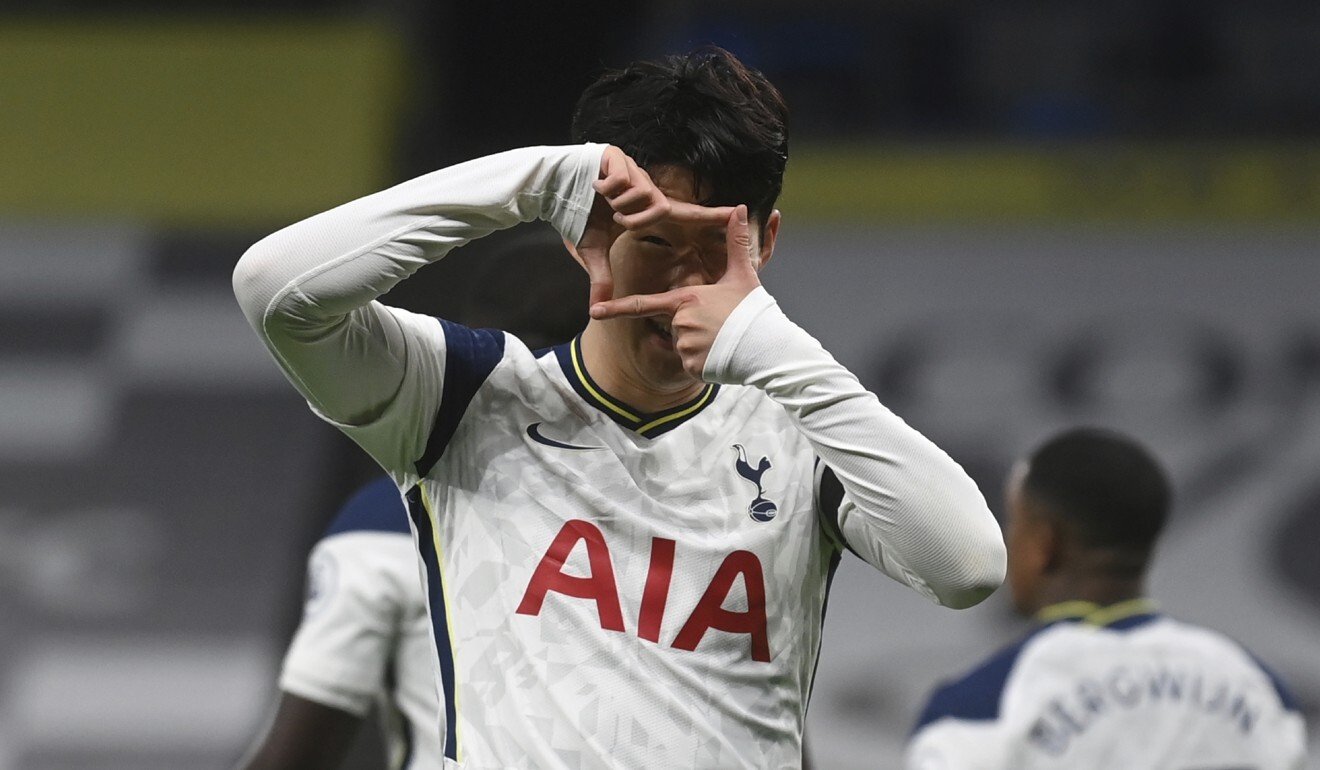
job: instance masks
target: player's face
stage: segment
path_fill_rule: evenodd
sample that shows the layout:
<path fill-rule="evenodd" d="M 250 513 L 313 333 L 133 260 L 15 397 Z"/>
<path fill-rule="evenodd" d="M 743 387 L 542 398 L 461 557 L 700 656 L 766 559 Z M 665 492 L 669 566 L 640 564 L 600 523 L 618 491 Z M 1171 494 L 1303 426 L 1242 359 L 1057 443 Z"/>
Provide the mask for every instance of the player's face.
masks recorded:
<path fill-rule="evenodd" d="M 613 244 L 610 255 L 615 297 L 643 294 L 657 294 L 681 287 L 714 283 L 723 276 L 727 263 L 725 225 L 661 222 L 643 229 L 623 232 Z M 643 318 L 622 318 L 606 322 L 634 365 L 635 375 L 657 390 L 669 391 L 694 385 L 697 381 L 684 371 L 670 334 L 670 317 L 658 316 Z M 667 197 L 678 201 L 695 202 L 699 200 L 690 171 L 672 166 L 660 166 L 649 170 L 654 182 Z M 767 247 L 761 248 L 759 222 L 752 220 L 751 234 L 762 254 L 762 266 L 768 258 L 773 238 L 769 236 Z"/>
<path fill-rule="evenodd" d="M 1005 493 L 1007 565 L 1007 579 L 1014 608 L 1023 615 L 1032 615 L 1041 607 L 1040 588 L 1047 561 L 1040 524 L 1030 509 L 1022 488 L 1022 483 L 1027 471 L 1026 463 L 1018 463 L 1010 474 Z"/>

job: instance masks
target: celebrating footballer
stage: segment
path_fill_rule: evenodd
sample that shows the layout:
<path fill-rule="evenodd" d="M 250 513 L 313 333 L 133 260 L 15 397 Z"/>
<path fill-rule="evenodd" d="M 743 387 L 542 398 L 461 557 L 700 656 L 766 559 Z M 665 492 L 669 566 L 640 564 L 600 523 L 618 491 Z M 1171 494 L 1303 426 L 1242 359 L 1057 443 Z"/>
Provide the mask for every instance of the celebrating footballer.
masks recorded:
<path fill-rule="evenodd" d="M 314 412 L 346 433 L 386 469 L 406 501 L 424 578 L 437 659 L 447 768 L 787 768 L 801 765 L 803 730 L 830 579 L 845 550 L 938 604 L 960 609 L 983 601 L 1004 579 L 1005 551 L 1001 532 L 974 483 L 948 455 L 889 411 L 814 339 L 784 314 L 757 277 L 773 255 L 782 217 L 775 207 L 787 159 L 787 107 L 774 85 L 723 50 L 711 48 L 608 72 L 587 88 L 574 111 L 571 146 L 528 147 L 468 161 L 329 210 L 274 233 L 250 248 L 235 269 L 234 288 L 249 321 Z M 533 219 L 552 224 L 591 280 L 589 323 L 572 342 L 535 353 L 512 335 L 405 312 L 376 301 L 393 286 L 466 242 Z"/>

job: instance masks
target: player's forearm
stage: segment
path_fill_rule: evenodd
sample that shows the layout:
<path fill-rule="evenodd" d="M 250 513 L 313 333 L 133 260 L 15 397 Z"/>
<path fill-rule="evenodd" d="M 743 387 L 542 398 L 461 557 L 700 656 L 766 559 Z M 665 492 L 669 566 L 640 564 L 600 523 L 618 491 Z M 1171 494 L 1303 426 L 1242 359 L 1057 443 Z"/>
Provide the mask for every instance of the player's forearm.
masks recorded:
<path fill-rule="evenodd" d="M 946 606 L 967 607 L 987 597 L 1003 580 L 1007 558 L 1000 530 L 973 481 L 952 458 L 888 410 L 807 333 L 787 318 L 764 289 L 758 289 L 741 303 L 721 329 L 705 365 L 706 380 L 759 387 L 784 407 L 824 462 L 836 473 L 852 504 L 850 525 L 844 529 L 850 545 L 871 563 Z"/>
<path fill-rule="evenodd" d="M 348 754 L 363 717 L 284 692 L 281 698 L 277 712 L 266 734 L 247 759 L 240 764 L 241 770 L 299 770 L 305 768 L 332 768 L 340 766 Z"/>
<path fill-rule="evenodd" d="M 311 217 L 268 236 L 248 250 L 234 270 L 234 289 L 245 314 L 297 387 L 326 415 L 344 422 L 360 420 L 382 406 L 398 390 L 406 357 L 407 334 L 388 308 L 371 302 L 405 278 L 458 246 L 502 228 L 539 218 L 549 220 L 567 239 L 579 238 L 594 194 L 589 182 L 598 174 L 602 145 L 518 149 L 437 171 Z M 346 366 L 352 366 L 353 378 L 343 377 Z"/>

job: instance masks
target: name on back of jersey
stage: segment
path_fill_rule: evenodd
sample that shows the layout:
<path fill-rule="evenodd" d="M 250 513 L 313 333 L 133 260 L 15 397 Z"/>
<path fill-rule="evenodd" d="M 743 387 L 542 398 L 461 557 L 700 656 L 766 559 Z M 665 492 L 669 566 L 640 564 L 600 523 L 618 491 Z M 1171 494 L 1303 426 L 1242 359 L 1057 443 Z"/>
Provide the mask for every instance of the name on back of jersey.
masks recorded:
<path fill-rule="evenodd" d="M 1243 690 L 1227 679 L 1216 679 L 1203 672 L 1169 665 L 1145 666 L 1126 664 L 1115 666 L 1099 676 L 1077 678 L 1066 694 L 1049 699 L 1029 730 L 1028 740 L 1032 746 L 1050 755 L 1059 756 L 1067 752 L 1073 739 L 1084 734 L 1093 726 L 1110 716 L 1140 709 L 1191 709 L 1205 716 L 1222 719 L 1226 728 L 1236 730 L 1245 735 L 1250 734 L 1262 711 Z"/>

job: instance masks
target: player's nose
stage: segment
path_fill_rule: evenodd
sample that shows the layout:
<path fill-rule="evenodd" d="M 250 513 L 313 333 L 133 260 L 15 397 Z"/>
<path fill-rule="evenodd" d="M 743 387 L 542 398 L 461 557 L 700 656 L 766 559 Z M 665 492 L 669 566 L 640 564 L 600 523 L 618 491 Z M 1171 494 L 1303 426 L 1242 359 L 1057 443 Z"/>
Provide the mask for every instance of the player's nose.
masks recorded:
<path fill-rule="evenodd" d="M 678 274 L 670 287 L 672 289 L 706 285 L 715 282 L 708 278 L 703 270 L 685 270 Z"/>
<path fill-rule="evenodd" d="M 670 289 L 712 284 L 718 281 L 721 276 L 712 272 L 712 266 L 696 249 L 688 249 L 683 255 L 676 267 L 674 278 Z"/>

